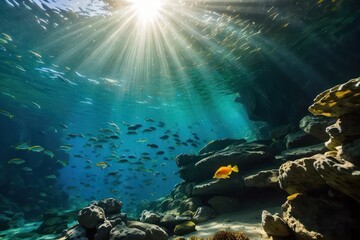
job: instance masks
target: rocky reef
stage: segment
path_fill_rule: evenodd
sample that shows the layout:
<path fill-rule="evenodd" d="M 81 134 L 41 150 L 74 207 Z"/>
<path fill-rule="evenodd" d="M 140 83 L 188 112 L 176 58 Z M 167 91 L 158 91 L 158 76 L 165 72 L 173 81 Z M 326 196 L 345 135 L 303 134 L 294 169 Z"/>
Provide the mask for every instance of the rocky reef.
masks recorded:
<path fill-rule="evenodd" d="M 357 213 L 360 209 L 360 151 L 360 125 L 360 77 L 321 93 L 309 109 L 312 114 L 304 117 L 299 121 L 297 126 L 293 124 L 278 126 L 270 131 L 271 140 L 261 140 L 249 142 L 243 139 L 226 139 L 214 140 L 202 148 L 198 154 L 181 154 L 176 157 L 176 163 L 179 168 L 179 174 L 183 181 L 175 186 L 171 193 L 155 201 L 146 204 L 140 208 L 139 219 L 128 221 L 126 214 L 121 212 L 122 203 L 114 199 L 107 199 L 93 203 L 78 212 L 78 224 L 62 234 L 62 240 L 81 239 L 123 239 L 127 240 L 152 239 L 161 240 L 174 236 L 181 236 L 197 231 L 197 226 L 220 215 L 256 206 L 261 202 L 281 205 L 281 211 L 273 214 L 265 210 L 258 219 L 267 235 L 273 239 L 317 240 L 356 239 L 360 218 Z M 250 239 L 241 233 L 229 233 L 222 231 L 210 237 L 206 238 L 191 236 L 191 240 L 204 239 Z M 228 179 L 213 178 L 214 174 L 220 166 L 237 165 L 240 172 L 233 172 Z M 183 237 L 177 237 L 178 240 L 187 239 Z"/>
<path fill-rule="evenodd" d="M 360 106 L 360 77 L 324 91 L 315 98 L 314 104 L 309 107 L 309 111 L 316 116 L 307 116 L 300 122 L 300 126 L 303 130 L 325 142 L 326 152 L 286 162 L 279 167 L 279 186 L 290 195 L 282 206 L 282 213 L 273 215 L 264 210 L 262 220 L 264 229 L 270 237 L 288 237 L 287 239 L 307 240 L 314 239 L 357 239 L 358 229 L 360 219 L 357 213 L 360 209 L 360 189 L 359 152 L 360 126 L 359 122 Z"/>

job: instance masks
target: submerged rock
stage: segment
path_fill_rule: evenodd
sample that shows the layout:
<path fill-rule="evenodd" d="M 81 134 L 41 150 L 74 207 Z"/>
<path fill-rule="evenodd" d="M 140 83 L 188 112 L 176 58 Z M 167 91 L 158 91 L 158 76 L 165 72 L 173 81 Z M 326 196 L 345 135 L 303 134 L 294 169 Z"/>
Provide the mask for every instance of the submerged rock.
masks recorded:
<path fill-rule="evenodd" d="M 103 223 L 105 220 L 105 213 L 103 209 L 99 207 L 94 205 L 90 205 L 90 206 L 84 208 L 79 212 L 78 217 L 78 222 L 83 226 L 87 228 L 96 228 L 97 225 Z"/>
<path fill-rule="evenodd" d="M 228 213 L 240 210 L 242 207 L 243 206 L 240 200 L 236 198 L 229 197 L 223 196 L 214 196 L 208 200 L 208 204 L 219 214 Z"/>
<path fill-rule="evenodd" d="M 200 207 L 196 210 L 194 215 L 193 217 L 193 221 L 196 223 L 202 223 L 207 221 L 213 218 L 217 215 L 214 209 L 208 206 L 203 206 L 201 207 Z"/>
<path fill-rule="evenodd" d="M 235 192 L 240 191 L 243 186 L 244 188 L 244 184 L 242 179 L 238 176 L 237 177 L 233 176 L 228 179 L 214 179 L 202 182 L 198 184 L 193 187 L 193 196 L 213 195 L 217 195 L 226 194 L 231 192 Z"/>
<path fill-rule="evenodd" d="M 360 110 L 360 78 L 355 78 L 343 84 L 338 85 L 323 92 L 318 95 L 314 100 L 314 104 L 309 107 L 309 111 L 315 115 L 321 115 L 327 117 L 339 117 L 345 114 L 358 111 Z"/>
<path fill-rule="evenodd" d="M 268 187 L 279 189 L 279 178 L 278 180 L 279 174 L 279 170 L 277 169 L 274 169 L 270 170 L 260 171 L 259 173 L 245 177 L 244 179 L 244 183 L 246 187 L 255 187 L 259 188 Z"/>
<path fill-rule="evenodd" d="M 138 229 L 146 233 L 146 240 L 166 240 L 168 239 L 168 235 L 163 229 L 156 225 L 152 224 L 145 223 L 134 221 L 129 221 L 128 227 Z"/>
<path fill-rule="evenodd" d="M 109 239 L 110 233 L 111 230 L 113 226 L 112 225 L 109 220 L 105 220 L 104 222 L 96 227 L 96 233 L 94 237 L 94 240 L 100 240 Z"/>
<path fill-rule="evenodd" d="M 315 155 L 315 154 L 324 153 L 328 150 L 327 149 L 323 143 L 319 144 L 317 144 L 315 145 L 297 148 L 292 149 L 281 152 L 282 155 L 285 160 L 294 160 Z"/>
<path fill-rule="evenodd" d="M 180 177 L 189 182 L 199 182 L 207 180 L 213 178 L 214 174 L 218 168 L 222 166 L 232 165 L 237 165 L 240 171 L 239 175 L 240 174 L 258 167 L 262 165 L 267 165 L 271 164 L 274 159 L 274 155 L 269 147 L 265 145 L 253 142 L 251 143 L 247 143 L 236 145 L 232 145 L 226 148 L 208 156 L 200 160 L 195 163 L 180 167 L 179 171 Z"/>
<path fill-rule="evenodd" d="M 325 131 L 327 127 L 335 123 L 336 120 L 332 118 L 322 117 L 324 116 L 318 116 L 308 115 L 301 119 L 299 127 L 304 131 L 313 136 L 323 141 L 325 141 L 329 139 L 328 135 Z"/>
<path fill-rule="evenodd" d="M 301 130 L 301 131 L 294 132 L 287 135 L 286 136 L 285 138 L 286 146 L 287 149 L 291 149 L 295 148 L 304 147 L 312 145 L 321 143 L 321 140 L 318 139 L 313 136 L 308 134 L 305 132 Z"/>
<path fill-rule="evenodd" d="M 237 145 L 245 143 L 247 141 L 244 139 L 232 139 L 226 138 L 224 139 L 214 140 L 210 142 L 199 151 L 199 154 L 202 154 L 214 152 L 222 150 L 227 147 L 231 145 Z"/>
<path fill-rule="evenodd" d="M 283 212 L 283 219 L 294 233 L 296 240 L 340 240 L 338 239 L 347 240 L 357 239 L 358 231 L 358 225 L 359 217 L 353 212 L 358 210 L 359 207 L 352 209 L 352 206 L 347 207 L 347 206 L 339 202 L 324 201 L 320 199 L 304 195 L 300 195 L 283 204 L 282 208 Z"/>
<path fill-rule="evenodd" d="M 330 186 L 338 191 L 343 193 L 347 195 L 359 203 L 360 203 L 360 169 L 349 162 L 344 160 L 339 161 L 334 158 L 330 157 L 319 158 L 314 162 L 314 166 L 316 170 L 326 182 Z"/>
<path fill-rule="evenodd" d="M 64 233 L 63 237 L 62 237 L 57 240 L 88 240 L 88 238 L 86 236 L 86 229 L 80 225 L 77 225 L 69 229 Z"/>
<path fill-rule="evenodd" d="M 279 169 L 279 181 L 280 187 L 284 190 L 289 194 L 301 193 L 305 193 L 321 189 L 327 186 L 325 181 L 316 170 L 313 163 L 319 159 L 324 159 L 325 157 L 319 154 L 308 158 L 304 158 L 293 161 L 289 161 L 281 165 Z"/>
<path fill-rule="evenodd" d="M 117 200 L 113 198 L 109 198 L 102 200 L 98 201 L 95 205 L 96 205 L 104 210 L 106 215 L 111 214 L 115 214 L 120 213 L 122 206 L 122 202 Z"/>
<path fill-rule="evenodd" d="M 187 222 L 176 225 L 174 229 L 174 234 L 177 235 L 183 235 L 196 231 L 196 225 L 195 223 L 191 221 L 187 221 Z"/>
<path fill-rule="evenodd" d="M 117 225 L 110 231 L 110 235 L 109 240 L 145 240 L 146 238 L 146 233 L 143 231 L 136 228 L 130 228 L 126 226 L 122 225 Z"/>
<path fill-rule="evenodd" d="M 155 213 L 150 211 L 144 210 L 141 215 L 140 217 L 140 221 L 145 223 L 154 224 L 158 224 L 160 222 L 161 218 L 161 216 Z"/>
<path fill-rule="evenodd" d="M 290 235 L 290 231 L 289 228 L 283 219 L 277 214 L 273 215 L 269 212 L 265 210 L 263 210 L 262 215 L 262 226 L 264 230 L 269 236 L 273 236 L 286 237 Z"/>

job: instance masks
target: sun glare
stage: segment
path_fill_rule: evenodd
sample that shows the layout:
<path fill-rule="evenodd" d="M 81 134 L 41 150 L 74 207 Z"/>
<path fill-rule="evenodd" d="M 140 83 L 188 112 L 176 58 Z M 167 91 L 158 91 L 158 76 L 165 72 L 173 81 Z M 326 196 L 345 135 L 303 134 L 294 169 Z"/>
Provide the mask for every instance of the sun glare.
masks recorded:
<path fill-rule="evenodd" d="M 155 20 L 159 14 L 159 10 L 160 11 L 163 4 L 163 0 L 130 0 L 131 3 L 133 8 L 136 13 L 136 14 L 142 21 L 147 22 Z"/>

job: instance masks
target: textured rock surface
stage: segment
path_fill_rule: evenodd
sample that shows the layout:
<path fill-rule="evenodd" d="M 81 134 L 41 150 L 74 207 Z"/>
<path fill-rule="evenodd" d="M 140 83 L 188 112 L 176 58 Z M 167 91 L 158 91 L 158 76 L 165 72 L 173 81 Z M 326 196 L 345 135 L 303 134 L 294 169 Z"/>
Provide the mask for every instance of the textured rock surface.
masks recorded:
<path fill-rule="evenodd" d="M 347 114 L 340 116 L 334 124 L 330 125 L 326 128 L 326 133 L 328 133 L 330 137 L 335 139 L 337 142 L 341 143 L 345 140 L 353 140 L 359 138 L 360 138 L 360 113 L 355 113 L 357 114 Z"/>
<path fill-rule="evenodd" d="M 180 213 L 182 213 L 189 210 L 194 212 L 199 207 L 203 205 L 203 204 L 200 198 L 196 197 L 192 197 L 184 200 L 180 203 L 179 208 Z"/>
<path fill-rule="evenodd" d="M 231 145 L 237 145 L 245 143 L 247 141 L 244 139 L 231 139 L 225 138 L 227 139 L 223 139 L 215 140 L 210 142 L 199 151 L 199 154 L 203 154 L 207 153 L 214 152 L 221 150 Z"/>
<path fill-rule="evenodd" d="M 194 222 L 190 221 L 184 223 L 176 225 L 174 229 L 174 234 L 177 235 L 183 235 L 196 231 L 196 224 Z"/>
<path fill-rule="evenodd" d="M 135 221 L 129 221 L 128 227 L 132 228 L 136 228 L 146 233 L 146 240 L 166 240 L 168 239 L 168 235 L 163 229 L 158 226 L 153 224 L 149 224 Z"/>
<path fill-rule="evenodd" d="M 281 152 L 282 155 L 285 160 L 294 160 L 306 157 L 309 157 L 319 153 L 324 153 L 328 150 L 323 143 L 319 144 L 310 146 L 292 149 Z"/>
<path fill-rule="evenodd" d="M 231 178 L 227 179 L 214 179 L 203 182 L 200 183 L 194 186 L 192 193 L 194 196 L 209 195 L 214 195 L 225 194 L 230 192 L 239 191 L 244 185 L 243 181 L 238 175 L 237 177 L 233 176 Z M 232 174 L 236 174 L 238 173 L 234 173 Z"/>
<path fill-rule="evenodd" d="M 195 212 L 195 213 L 193 217 L 193 221 L 196 223 L 202 223 L 207 221 L 213 218 L 217 215 L 214 209 L 210 207 L 206 206 L 202 206 L 204 207 L 199 207 Z"/>
<path fill-rule="evenodd" d="M 339 151 L 339 157 L 343 158 L 352 163 L 356 166 L 360 168 L 360 138 L 358 139 L 353 141 L 345 142 L 343 143 L 342 147 Z"/>
<path fill-rule="evenodd" d="M 232 145 L 209 156 L 203 158 L 194 164 L 190 164 L 185 166 L 182 166 L 179 170 L 180 177 L 189 182 L 199 182 L 207 180 L 212 178 L 217 169 L 222 166 L 233 165 L 237 165 L 239 168 L 241 173 L 243 173 L 247 170 L 250 170 L 262 165 L 268 165 L 274 160 L 274 156 L 271 151 L 269 147 L 265 145 L 257 143 L 245 143 L 238 145 Z"/>
<path fill-rule="evenodd" d="M 323 201 L 317 198 L 313 198 L 305 195 L 298 195 L 296 198 L 283 204 L 282 208 L 283 212 L 283 219 L 294 233 L 297 240 L 340 240 L 338 239 L 347 240 L 357 239 L 358 233 L 358 223 L 359 217 L 352 213 L 357 209 L 348 208 L 341 203 L 337 202 Z"/>
<path fill-rule="evenodd" d="M 221 196 L 214 196 L 208 200 L 208 204 L 218 213 L 220 214 L 227 213 L 231 212 L 236 211 L 242 208 L 242 204 L 240 200 L 236 198 Z"/>
<path fill-rule="evenodd" d="M 96 205 L 100 207 L 104 210 L 106 215 L 111 214 L 113 214 L 120 213 L 122 205 L 122 202 L 117 200 L 113 198 L 108 198 L 97 202 Z"/>
<path fill-rule="evenodd" d="M 145 240 L 146 238 L 146 233 L 143 231 L 136 228 L 129 228 L 125 226 L 121 225 L 116 225 L 110 232 L 110 236 L 109 240 Z"/>
<path fill-rule="evenodd" d="M 290 235 L 289 227 L 287 225 L 283 219 L 277 214 L 273 215 L 269 212 L 265 210 L 262 213 L 262 226 L 265 232 L 270 236 L 275 236 L 286 237 Z"/>
<path fill-rule="evenodd" d="M 248 176 L 244 178 L 244 183 L 246 187 L 256 187 L 260 188 L 265 187 L 269 187 L 278 189 L 279 187 L 279 180 L 278 178 L 279 174 L 279 170 L 277 169 L 273 169 L 271 170 L 261 171 L 257 174 Z"/>
<path fill-rule="evenodd" d="M 329 137 L 325 130 L 329 126 L 335 123 L 336 120 L 334 119 L 321 116 L 306 115 L 300 122 L 299 126 L 302 130 L 315 137 L 323 141 L 327 141 Z"/>
<path fill-rule="evenodd" d="M 162 217 L 157 214 L 146 210 L 144 210 L 141 215 L 140 217 L 140 221 L 145 223 L 154 224 L 158 224 L 160 222 L 161 218 Z"/>
<path fill-rule="evenodd" d="M 86 236 L 86 229 L 83 227 L 79 225 L 78 225 L 74 227 L 70 229 L 69 229 L 65 232 L 64 236 L 58 239 L 59 240 L 88 240 L 88 238 Z"/>
<path fill-rule="evenodd" d="M 96 229 L 96 233 L 94 237 L 94 240 L 100 240 L 109 239 L 110 233 L 111 230 L 113 226 L 111 225 L 110 221 L 106 220 L 102 223 L 103 224 L 98 225 Z"/>
<path fill-rule="evenodd" d="M 314 167 L 318 172 L 325 180 L 328 185 L 337 190 L 347 195 L 355 200 L 360 204 L 360 169 L 355 166 L 351 163 L 347 161 L 339 161 L 331 157 L 321 158 L 317 159 L 314 163 Z"/>
<path fill-rule="evenodd" d="M 97 225 L 103 223 L 105 219 L 105 213 L 103 209 L 99 207 L 94 205 L 89 205 L 91 206 L 86 207 L 81 210 L 80 211 L 78 215 L 78 222 L 83 226 L 87 228 L 96 228 Z"/>
<path fill-rule="evenodd" d="M 291 149 L 296 148 L 308 146 L 321 143 L 321 140 L 301 130 L 301 131 L 294 132 L 287 135 L 286 136 L 285 138 L 286 146 L 287 149 Z"/>
<path fill-rule="evenodd" d="M 279 183 L 281 188 L 290 194 L 299 193 L 305 193 L 320 189 L 326 187 L 325 181 L 316 170 L 313 165 L 316 160 L 321 159 L 325 159 L 325 156 L 319 154 L 308 158 L 304 158 L 297 160 L 293 161 L 289 161 L 281 165 L 279 169 Z"/>
<path fill-rule="evenodd" d="M 315 115 L 320 115 L 328 117 L 338 117 L 347 113 L 359 111 L 360 109 L 360 78 L 356 78 L 349 81 L 343 84 L 338 85 L 319 94 L 314 100 L 314 104 L 309 107 L 309 111 Z"/>

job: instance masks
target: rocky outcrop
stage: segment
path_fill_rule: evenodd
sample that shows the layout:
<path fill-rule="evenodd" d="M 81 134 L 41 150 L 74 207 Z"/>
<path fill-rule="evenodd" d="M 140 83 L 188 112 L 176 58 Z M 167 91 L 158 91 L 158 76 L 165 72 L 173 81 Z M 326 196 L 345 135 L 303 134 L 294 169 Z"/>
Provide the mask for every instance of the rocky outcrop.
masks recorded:
<path fill-rule="evenodd" d="M 145 232 L 146 236 L 146 240 L 166 240 L 168 239 L 168 235 L 163 229 L 156 225 L 152 224 L 144 223 L 136 221 L 129 221 L 128 226 L 130 228 L 135 228 Z"/>
<path fill-rule="evenodd" d="M 358 216 L 353 215 L 351 208 L 344 205 L 343 203 L 334 201 L 325 201 L 321 199 L 312 197 L 305 195 L 298 195 L 297 197 L 284 203 L 282 207 L 284 220 L 287 224 L 294 234 L 297 240 L 311 240 L 315 239 L 324 240 L 333 240 L 344 239 L 348 240 L 355 239 L 355 236 L 358 235 Z"/>
<path fill-rule="evenodd" d="M 195 212 L 193 216 L 193 221 L 196 223 L 202 223 L 207 221 L 213 218 L 217 215 L 214 209 L 208 206 L 201 206 L 203 207 L 199 207 Z"/>
<path fill-rule="evenodd" d="M 359 111 L 360 107 L 360 78 L 356 78 L 349 81 L 343 84 L 338 85 L 323 92 L 318 95 L 314 100 L 314 104 L 309 107 L 309 111 L 315 115 L 318 115 L 328 117 L 338 117 L 342 116 L 346 114 L 353 113 Z"/>
<path fill-rule="evenodd" d="M 111 229 L 110 234 L 109 240 L 145 240 L 146 238 L 146 233 L 143 231 L 136 228 L 130 228 L 126 226 L 122 225 L 118 225 Z"/>
<path fill-rule="evenodd" d="M 265 232 L 270 236 L 286 237 L 290 235 L 290 231 L 289 228 L 283 219 L 277 214 L 273 215 L 269 212 L 265 210 L 262 213 L 262 226 Z"/>
<path fill-rule="evenodd" d="M 94 205 L 90 205 L 90 206 L 84 208 L 79 212 L 78 217 L 78 223 L 86 228 L 96 228 L 96 226 L 104 222 L 105 220 L 105 214 L 104 210 L 100 207 Z"/>
<path fill-rule="evenodd" d="M 95 205 L 103 209 L 104 210 L 106 215 L 115 214 L 120 213 L 122 206 L 122 202 L 117 200 L 113 198 L 108 198 L 103 200 L 102 200 L 95 203 Z"/>
<path fill-rule="evenodd" d="M 311 135 L 323 141 L 325 141 L 328 139 L 328 135 L 325 130 L 329 126 L 335 123 L 336 119 L 324 117 L 325 116 L 318 116 L 308 115 L 301 119 L 299 126 L 302 130 Z"/>
<path fill-rule="evenodd" d="M 277 169 L 271 169 L 273 170 L 260 171 L 259 173 L 245 177 L 244 179 L 244 183 L 246 187 L 253 187 L 262 188 L 266 187 L 278 189 L 279 187 L 279 170 Z"/>
<path fill-rule="evenodd" d="M 214 179 L 202 182 L 194 186 L 192 192 L 193 196 L 212 195 L 216 195 L 225 194 L 231 192 L 240 192 L 242 187 L 244 187 L 244 185 L 243 181 L 240 176 L 233 176 L 230 178 L 225 180 L 223 179 Z"/>
<path fill-rule="evenodd" d="M 225 148 L 206 157 L 202 158 L 195 163 L 193 163 L 186 165 L 180 165 L 179 173 L 181 178 L 188 182 L 199 182 L 211 179 L 218 168 L 222 166 L 233 165 L 237 165 L 242 173 L 252 169 L 257 168 L 262 165 L 269 165 L 274 160 L 274 156 L 271 151 L 269 147 L 263 144 L 256 143 L 245 143 L 237 145 L 231 145 Z"/>
<path fill-rule="evenodd" d="M 309 158 L 304 158 L 293 161 L 289 161 L 281 165 L 279 169 L 279 181 L 280 187 L 284 190 L 289 194 L 302 193 L 306 193 L 318 190 L 326 187 L 327 186 L 325 181 L 319 174 L 316 170 L 313 163 L 319 159 L 324 159 L 325 157 L 319 154 Z"/>
<path fill-rule="evenodd" d="M 344 239 L 348 240 L 357 239 L 360 218 L 357 213 L 360 209 L 360 181 L 359 156 L 360 128 L 360 77 L 327 90 L 317 96 L 314 104 L 308 109 L 314 114 L 332 118 L 327 121 L 322 117 L 306 117 L 300 122 L 300 127 L 310 134 L 324 141 L 328 140 L 324 145 L 329 149 L 325 153 L 286 162 L 279 167 L 279 179 L 280 187 L 290 194 L 282 207 L 282 218 L 296 240 L 329 240 Z M 274 217 L 266 213 L 263 217 L 271 219 Z M 266 231 L 271 232 L 266 225 L 263 226 Z"/>
<path fill-rule="evenodd" d="M 360 169 L 352 164 L 353 163 L 343 160 L 339 161 L 334 158 L 330 157 L 322 158 L 314 162 L 314 166 L 316 170 L 326 182 L 330 186 L 338 191 L 343 193 L 347 195 L 356 201 L 360 204 Z"/>
<path fill-rule="evenodd" d="M 140 221 L 145 223 L 154 224 L 158 224 L 160 222 L 161 218 L 161 216 L 155 213 L 150 211 L 144 210 L 141 215 L 140 217 Z"/>
<path fill-rule="evenodd" d="M 216 213 L 222 214 L 236 211 L 241 210 L 243 206 L 240 200 L 241 199 L 231 197 L 221 196 L 214 196 L 208 200 L 208 204 L 216 211 Z"/>
<path fill-rule="evenodd" d="M 287 149 L 291 149 L 295 148 L 304 147 L 321 143 L 321 140 L 301 130 L 300 131 L 294 132 L 291 133 L 285 136 L 285 140 L 286 146 Z"/>
<path fill-rule="evenodd" d="M 301 158 L 313 156 L 313 155 L 321 153 L 324 153 L 328 150 L 327 149 L 324 144 L 325 143 L 320 143 L 322 144 L 319 144 L 308 146 L 297 148 L 291 149 L 281 152 L 282 155 L 285 160 L 295 160 Z"/>
<path fill-rule="evenodd" d="M 191 221 L 187 221 L 187 222 L 180 224 L 176 225 L 174 230 L 174 234 L 177 235 L 183 235 L 196 231 L 196 225 L 195 223 Z"/>
<path fill-rule="evenodd" d="M 228 138 L 224 139 L 214 140 L 210 142 L 199 151 L 199 154 L 203 154 L 207 153 L 216 152 L 221 150 L 231 145 L 237 145 L 241 144 L 246 143 L 246 140 L 244 139 L 229 139 Z"/>

